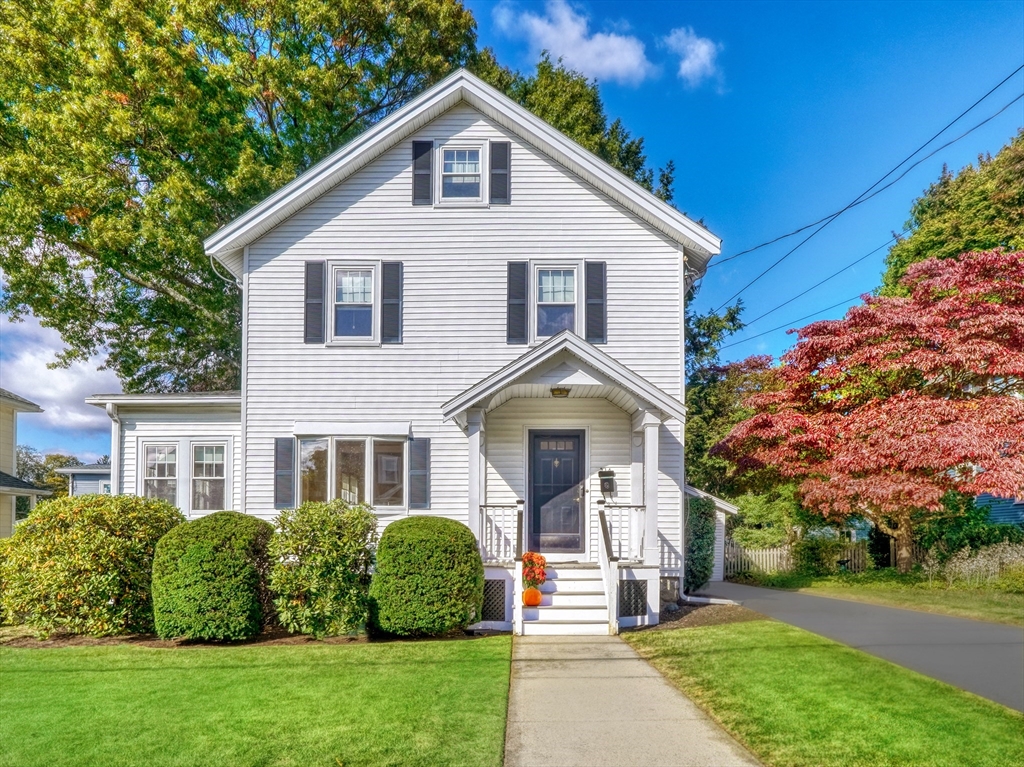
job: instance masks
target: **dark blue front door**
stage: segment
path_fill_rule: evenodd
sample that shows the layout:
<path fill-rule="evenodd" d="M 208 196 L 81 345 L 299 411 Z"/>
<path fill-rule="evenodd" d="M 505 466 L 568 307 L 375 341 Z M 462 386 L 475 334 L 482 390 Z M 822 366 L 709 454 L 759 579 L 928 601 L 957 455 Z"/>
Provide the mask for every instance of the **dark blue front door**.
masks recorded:
<path fill-rule="evenodd" d="M 580 431 L 531 432 L 530 447 L 530 525 L 529 546 L 532 551 L 575 553 L 584 551 L 584 526 L 583 447 L 584 433 Z"/>

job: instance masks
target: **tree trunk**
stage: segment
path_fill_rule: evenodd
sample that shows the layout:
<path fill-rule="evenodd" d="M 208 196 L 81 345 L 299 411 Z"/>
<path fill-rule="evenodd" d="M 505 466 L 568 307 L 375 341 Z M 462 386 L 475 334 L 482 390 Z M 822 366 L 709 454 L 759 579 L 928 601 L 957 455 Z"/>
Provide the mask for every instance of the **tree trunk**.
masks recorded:
<path fill-rule="evenodd" d="M 909 517 L 900 518 L 896 532 L 896 567 L 899 573 L 906 574 L 911 571 L 913 565 L 912 542 L 913 544 L 912 532 L 912 528 Z"/>

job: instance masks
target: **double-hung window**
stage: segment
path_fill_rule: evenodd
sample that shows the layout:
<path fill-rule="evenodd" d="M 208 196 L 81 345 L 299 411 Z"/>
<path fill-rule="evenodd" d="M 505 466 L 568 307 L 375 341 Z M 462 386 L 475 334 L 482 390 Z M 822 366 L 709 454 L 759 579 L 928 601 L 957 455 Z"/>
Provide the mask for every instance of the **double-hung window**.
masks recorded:
<path fill-rule="evenodd" d="M 575 268 L 537 268 L 536 334 L 538 338 L 549 337 L 565 330 L 576 331 L 577 280 Z"/>
<path fill-rule="evenodd" d="M 441 201 L 478 201 L 482 199 L 482 191 L 481 148 L 472 148 L 442 147 L 441 152 Z"/>
<path fill-rule="evenodd" d="M 192 511 L 216 511 L 225 509 L 226 481 L 225 445 L 192 445 Z"/>
<path fill-rule="evenodd" d="M 173 445 L 144 445 L 144 470 L 143 491 L 144 497 L 164 500 L 176 506 L 178 502 L 177 497 L 177 447 Z"/>
<path fill-rule="evenodd" d="M 374 269 L 370 267 L 353 268 L 341 266 L 334 270 L 335 290 L 334 337 L 342 339 L 372 339 L 374 335 L 374 299 L 375 295 L 374 282 Z"/>

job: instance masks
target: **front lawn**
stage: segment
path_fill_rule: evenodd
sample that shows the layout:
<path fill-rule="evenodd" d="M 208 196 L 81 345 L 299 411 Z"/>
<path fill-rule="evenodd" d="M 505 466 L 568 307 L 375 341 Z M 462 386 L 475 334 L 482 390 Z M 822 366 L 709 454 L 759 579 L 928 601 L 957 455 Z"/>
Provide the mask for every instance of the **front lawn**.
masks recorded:
<path fill-rule="evenodd" d="M 4 767 L 118 767 L 290 766 L 445 765 L 500 765 L 502 760 L 510 664 L 510 637 L 502 636 L 470 640 L 338 645 L 199 647 L 160 649 L 124 645 L 43 649 L 0 649 L 0 764 Z"/>
<path fill-rule="evenodd" d="M 751 574 L 735 579 L 739 582 L 769 587 L 805 591 L 823 596 L 837 597 L 883 605 L 939 613 L 959 617 L 1002 623 L 1024 627 L 1024 594 L 1007 592 L 992 588 L 947 587 L 944 581 L 936 579 L 930 584 L 925 576 L 919 573 L 901 575 L 891 568 L 861 573 L 818 577 L 794 573 Z"/>
<path fill-rule="evenodd" d="M 760 620 L 688 629 L 626 633 L 623 637 L 659 670 L 771 767 L 893 767 L 900 765 L 919 767 L 999 767 L 1024 763 L 1024 715 L 848 647 L 782 623 Z"/>

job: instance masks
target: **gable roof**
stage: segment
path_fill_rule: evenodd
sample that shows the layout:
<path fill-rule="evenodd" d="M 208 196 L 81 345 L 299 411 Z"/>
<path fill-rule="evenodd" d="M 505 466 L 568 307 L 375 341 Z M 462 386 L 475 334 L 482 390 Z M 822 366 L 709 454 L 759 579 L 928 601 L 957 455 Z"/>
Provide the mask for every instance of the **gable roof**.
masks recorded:
<path fill-rule="evenodd" d="M 0 388 L 0 401 L 17 411 L 22 412 L 27 412 L 38 413 L 45 412 L 37 404 L 8 390 Z"/>
<path fill-rule="evenodd" d="M 565 352 L 577 358 L 619 388 L 623 389 L 668 415 L 681 421 L 685 421 L 685 408 L 677 399 L 666 393 L 611 357 L 607 354 L 570 331 L 566 330 L 552 337 L 442 405 L 442 415 L 446 421 L 507 387 L 528 378 L 531 373 L 542 371 L 546 364 Z M 559 370 L 559 366 L 546 373 L 551 373 Z M 559 382 L 573 383 L 567 378 Z M 543 377 L 535 380 L 544 382 Z"/>
<path fill-rule="evenodd" d="M 106 475 L 111 474 L 111 464 L 83 464 L 85 465 L 72 466 L 55 469 L 55 473 L 66 475 L 79 474 Z"/>
<path fill-rule="evenodd" d="M 685 488 L 686 495 L 693 497 L 709 499 L 714 503 L 716 510 L 735 515 L 739 513 L 739 508 L 733 504 L 726 501 L 718 497 L 687 484 Z"/>
<path fill-rule="evenodd" d="M 721 240 L 702 225 L 695 222 L 494 88 L 464 69 L 460 69 L 423 93 L 404 107 L 371 127 L 205 240 L 204 250 L 240 278 L 242 249 L 336 186 L 348 177 L 459 103 L 464 102 L 552 158 L 681 246 L 690 269 L 702 276 L 712 256 L 720 252 Z"/>

